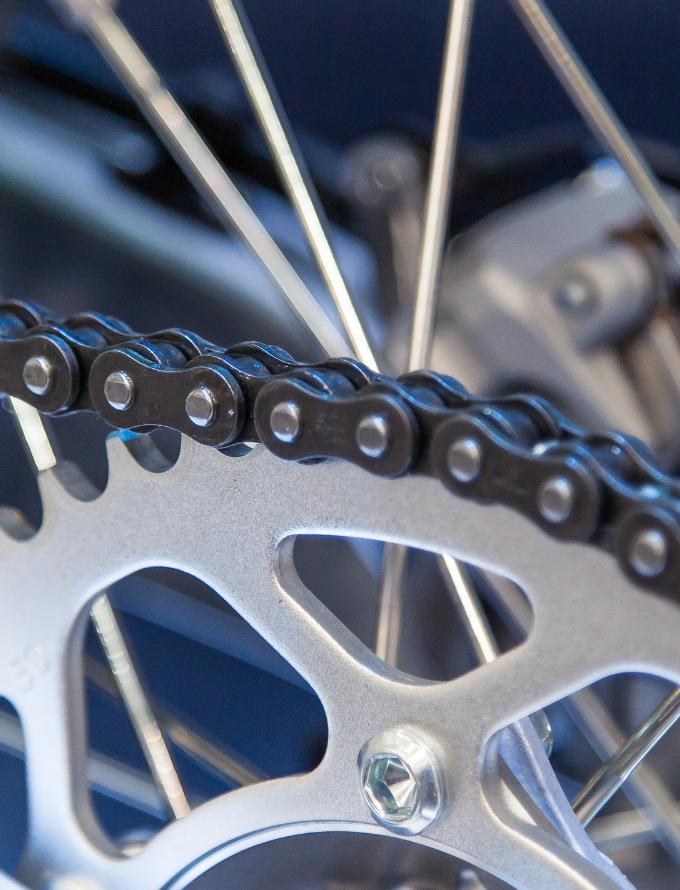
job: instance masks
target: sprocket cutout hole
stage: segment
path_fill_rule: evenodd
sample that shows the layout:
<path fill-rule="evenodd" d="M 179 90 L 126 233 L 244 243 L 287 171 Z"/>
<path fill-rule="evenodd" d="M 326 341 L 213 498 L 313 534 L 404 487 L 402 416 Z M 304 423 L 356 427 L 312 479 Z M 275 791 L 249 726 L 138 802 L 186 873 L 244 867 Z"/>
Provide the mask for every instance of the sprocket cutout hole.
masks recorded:
<path fill-rule="evenodd" d="M 473 642 L 458 598 L 442 560 L 430 552 L 409 548 L 404 565 L 396 665 L 402 671 L 420 679 L 446 681 L 465 674 L 480 665 L 480 656 Z M 388 570 L 386 546 L 382 541 L 325 535 L 297 535 L 293 550 L 294 566 L 301 581 L 363 644 L 375 652 L 379 637 L 381 586 Z M 472 566 L 464 566 L 465 581 L 481 612 L 484 621 L 501 655 L 523 642 L 530 631 L 533 617 L 529 601 L 517 585 L 506 579 L 483 572 Z M 505 607 L 497 589 L 501 584 L 521 614 L 521 622 Z"/>
<path fill-rule="evenodd" d="M 167 747 L 189 808 L 194 808 L 214 796 L 268 779 L 308 772 L 321 762 L 327 742 L 327 719 L 317 696 L 295 670 L 211 588 L 184 572 L 155 567 L 133 574 L 109 588 L 108 601 Z M 83 659 L 90 759 L 90 788 L 92 805 L 102 827 L 115 844 L 131 855 L 172 818 L 171 810 L 153 775 L 138 739 L 120 687 L 111 670 L 111 652 L 102 630 L 102 614 L 97 609 L 96 600 L 84 643 Z M 92 774 L 92 762 L 100 765 Z"/>
<path fill-rule="evenodd" d="M 26 773 L 24 758 L 24 739 L 21 721 L 14 707 L 5 698 L 0 698 L 0 794 L 3 804 L 0 808 L 0 870 L 15 876 L 27 836 L 27 796 Z"/>

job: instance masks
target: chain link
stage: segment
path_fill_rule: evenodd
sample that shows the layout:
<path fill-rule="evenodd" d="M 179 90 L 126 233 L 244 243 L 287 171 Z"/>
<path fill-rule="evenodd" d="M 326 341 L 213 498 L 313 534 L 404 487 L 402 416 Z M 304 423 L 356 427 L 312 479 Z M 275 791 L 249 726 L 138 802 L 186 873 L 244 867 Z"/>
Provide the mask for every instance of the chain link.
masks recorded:
<path fill-rule="evenodd" d="M 614 554 L 625 574 L 640 586 L 676 598 L 680 589 L 680 481 L 659 470 L 649 449 L 636 439 L 612 432 L 593 434 L 571 423 L 542 398 L 525 394 L 495 399 L 470 395 L 455 379 L 429 371 L 412 372 L 396 379 L 377 374 L 352 359 L 332 359 L 312 364 L 297 363 L 282 349 L 248 341 L 225 350 L 185 330 L 171 329 L 148 335 L 136 334 L 119 320 L 91 313 L 56 319 L 41 307 L 17 301 L 0 302 L 0 393 L 23 400 L 47 415 L 93 410 L 114 427 L 145 433 L 159 426 L 170 427 L 205 445 L 221 449 L 258 440 L 282 460 L 344 459 L 386 479 L 412 474 L 432 476 L 461 497 L 513 507 L 557 539 L 593 544 Z"/>

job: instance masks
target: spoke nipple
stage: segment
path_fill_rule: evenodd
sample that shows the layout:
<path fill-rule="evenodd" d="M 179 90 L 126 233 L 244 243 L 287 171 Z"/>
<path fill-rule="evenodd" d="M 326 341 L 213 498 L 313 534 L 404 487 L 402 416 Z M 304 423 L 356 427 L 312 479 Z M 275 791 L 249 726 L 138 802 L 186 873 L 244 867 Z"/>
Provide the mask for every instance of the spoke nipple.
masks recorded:
<path fill-rule="evenodd" d="M 270 425 L 273 433 L 276 438 L 283 443 L 290 444 L 296 441 L 300 435 L 302 426 L 301 421 L 301 413 L 297 403 L 290 401 L 278 403 L 272 410 L 270 417 Z"/>
<path fill-rule="evenodd" d="M 36 395 L 45 395 L 52 389 L 55 369 L 50 360 L 43 356 L 35 356 L 28 359 L 24 366 L 22 374 L 23 381 L 29 391 Z"/>
<path fill-rule="evenodd" d="M 363 418 L 358 425 L 355 438 L 359 450 L 366 456 L 372 458 L 380 458 L 385 452 L 389 443 L 389 426 L 387 418 L 383 415 L 373 414 Z"/>
<path fill-rule="evenodd" d="M 440 812 L 443 798 L 441 777 L 438 763 L 432 751 L 418 735 L 409 729 L 385 731 L 377 735 L 364 746 L 359 757 L 361 784 L 364 799 L 376 821 L 396 833 L 411 835 L 418 834 L 436 819 Z"/>
<path fill-rule="evenodd" d="M 541 486 L 538 493 L 538 508 L 542 517 L 549 522 L 556 524 L 564 522 L 571 514 L 573 510 L 575 495 L 572 483 L 564 476 L 548 478 Z"/>
<path fill-rule="evenodd" d="M 106 400 L 110 406 L 116 410 L 121 411 L 128 409 L 134 403 L 134 384 L 132 378 L 125 372 L 119 372 L 117 371 L 110 374 L 107 378 L 104 385 L 104 393 Z"/>
<path fill-rule="evenodd" d="M 662 573 L 666 565 L 668 553 L 668 543 L 665 535 L 659 528 L 649 528 L 638 533 L 631 543 L 629 554 L 630 565 L 639 575 L 649 578 L 654 578 Z"/>
<path fill-rule="evenodd" d="M 482 449 L 476 438 L 470 437 L 455 441 L 448 449 L 448 467 L 453 477 L 461 483 L 469 483 L 475 480 L 480 474 L 482 461 Z"/>
<path fill-rule="evenodd" d="M 206 386 L 200 386 L 195 388 L 186 396 L 185 407 L 188 418 L 195 425 L 199 427 L 206 427 L 212 424 L 216 416 L 216 399 L 212 390 Z"/>

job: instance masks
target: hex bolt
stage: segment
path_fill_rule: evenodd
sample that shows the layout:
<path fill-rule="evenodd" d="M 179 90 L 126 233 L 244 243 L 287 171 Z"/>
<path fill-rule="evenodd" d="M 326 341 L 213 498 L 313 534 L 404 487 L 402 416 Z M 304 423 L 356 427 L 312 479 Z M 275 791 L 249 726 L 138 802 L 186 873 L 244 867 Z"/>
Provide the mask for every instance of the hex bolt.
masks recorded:
<path fill-rule="evenodd" d="M 632 541 L 629 552 L 629 560 L 632 567 L 639 575 L 649 578 L 654 578 L 661 574 L 666 566 L 668 553 L 668 543 L 665 535 L 659 528 L 648 528 L 638 533 Z"/>
<path fill-rule="evenodd" d="M 300 435 L 302 427 L 301 418 L 301 413 L 298 405 L 292 401 L 278 403 L 272 410 L 270 417 L 270 425 L 273 433 L 276 438 L 283 443 L 290 444 L 296 441 Z"/>
<path fill-rule="evenodd" d="M 597 297 L 590 283 L 584 278 L 580 276 L 565 279 L 554 291 L 553 298 L 555 305 L 563 312 L 570 315 L 581 316 L 590 314 L 597 304 Z"/>
<path fill-rule="evenodd" d="M 22 373 L 23 381 L 29 391 L 36 395 L 45 395 L 52 389 L 55 369 L 50 360 L 44 356 L 35 356 L 30 358 L 25 362 Z"/>
<path fill-rule="evenodd" d="M 475 480 L 480 474 L 482 462 L 482 450 L 478 441 L 472 437 L 466 437 L 455 442 L 449 447 L 447 456 L 448 468 L 454 478 L 462 483 L 469 483 Z"/>
<path fill-rule="evenodd" d="M 542 517 L 550 523 L 557 524 L 564 522 L 572 513 L 574 504 L 575 492 L 572 484 L 568 478 L 561 476 L 550 478 L 543 483 L 539 489 L 537 501 L 539 511 Z"/>
<path fill-rule="evenodd" d="M 185 410 L 190 421 L 195 425 L 202 428 L 210 426 L 215 419 L 217 406 L 215 396 L 213 392 L 209 387 L 203 385 L 195 388 L 187 395 L 185 402 Z"/>
<path fill-rule="evenodd" d="M 380 458 L 385 452 L 389 443 L 389 424 L 387 419 L 384 415 L 375 414 L 364 417 L 358 424 L 355 437 L 358 448 L 364 455 L 370 458 Z"/>
<path fill-rule="evenodd" d="M 125 372 L 117 371 L 111 373 L 107 378 L 104 385 L 104 395 L 109 405 L 116 410 L 123 411 L 127 409 L 133 404 L 135 395 L 133 379 Z"/>
<path fill-rule="evenodd" d="M 443 800 L 443 788 L 438 761 L 432 751 L 421 737 L 410 728 L 389 730 L 378 734 L 363 747 L 359 757 L 359 762 L 362 792 L 366 803 L 376 821 L 395 833 L 409 835 L 418 834 L 436 819 L 440 812 Z"/>

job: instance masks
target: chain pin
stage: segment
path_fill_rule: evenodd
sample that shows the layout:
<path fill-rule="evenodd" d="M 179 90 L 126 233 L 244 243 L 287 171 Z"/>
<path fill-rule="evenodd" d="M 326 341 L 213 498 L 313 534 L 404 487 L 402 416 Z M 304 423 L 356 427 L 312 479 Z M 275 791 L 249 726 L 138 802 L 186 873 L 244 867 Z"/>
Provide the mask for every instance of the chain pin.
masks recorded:
<path fill-rule="evenodd" d="M 300 435 L 301 431 L 301 413 L 297 403 L 290 401 L 278 403 L 272 410 L 270 417 L 270 425 L 273 433 L 276 438 L 283 443 L 290 444 L 296 441 Z"/>
<path fill-rule="evenodd" d="M 202 428 L 210 426 L 216 418 L 216 402 L 215 395 L 209 387 L 205 386 L 200 386 L 195 388 L 186 396 L 185 407 L 188 418 L 195 425 Z"/>
<path fill-rule="evenodd" d="M 36 395 L 45 395 L 50 391 L 53 385 L 53 380 L 55 368 L 51 362 L 45 356 L 35 356 L 28 359 L 24 365 L 22 376 L 23 381 L 29 391 Z"/>
<path fill-rule="evenodd" d="M 380 458 L 385 452 L 389 443 L 389 425 L 386 417 L 379 414 L 373 414 L 363 418 L 358 425 L 355 438 L 359 450 L 366 456 L 370 458 Z"/>
<path fill-rule="evenodd" d="M 109 405 L 116 410 L 123 411 L 129 408 L 134 403 L 134 384 L 132 378 L 125 372 L 119 372 L 117 371 L 110 374 L 107 378 L 104 385 L 104 395 Z"/>
<path fill-rule="evenodd" d="M 575 496 L 573 485 L 566 477 L 560 476 L 550 478 L 543 483 L 539 490 L 538 497 L 538 508 L 542 517 L 549 522 L 556 524 L 564 522 L 572 514 Z"/>
<path fill-rule="evenodd" d="M 668 553 L 668 545 L 666 537 L 659 528 L 649 528 L 639 533 L 632 541 L 629 552 L 629 560 L 632 567 L 639 575 L 649 578 L 657 577 L 662 573 L 666 565 Z"/>
<path fill-rule="evenodd" d="M 476 438 L 470 437 L 455 441 L 448 449 L 448 468 L 454 478 L 462 483 L 469 483 L 475 480 L 480 474 L 482 461 L 482 449 Z"/>

